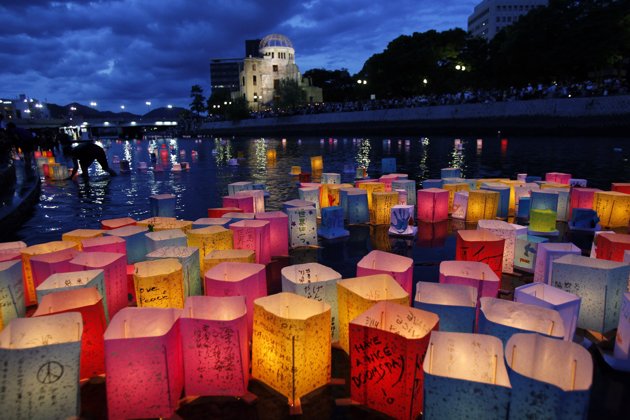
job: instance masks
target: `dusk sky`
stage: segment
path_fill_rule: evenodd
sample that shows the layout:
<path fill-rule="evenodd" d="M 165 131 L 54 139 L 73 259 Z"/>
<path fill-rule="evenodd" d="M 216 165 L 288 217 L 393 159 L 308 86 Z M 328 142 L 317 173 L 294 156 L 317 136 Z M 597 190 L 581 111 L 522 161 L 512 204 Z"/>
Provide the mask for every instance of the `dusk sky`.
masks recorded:
<path fill-rule="evenodd" d="M 302 72 L 314 68 L 338 69 L 344 67 L 354 75 L 372 54 L 383 51 L 389 42 L 401 34 L 466 27 L 466 20 L 479 0 L 396 0 L 382 1 L 320 0 L 301 1 L 291 0 L 173 0 L 169 1 L 151 0 L 87 1 L 2 0 L 0 7 L 0 98 L 14 98 L 21 95 L 61 105 L 76 102 L 86 105 L 96 100 L 98 109 L 118 112 L 124 104 L 125 111 L 147 113 L 146 101 L 151 101 L 151 108 L 173 105 L 188 108 L 190 88 L 195 84 L 200 84 L 209 96 L 209 62 L 211 58 L 240 58 L 244 56 L 244 40 L 261 38 L 270 33 L 281 33 L 292 39 L 296 52 L 296 62 Z"/>

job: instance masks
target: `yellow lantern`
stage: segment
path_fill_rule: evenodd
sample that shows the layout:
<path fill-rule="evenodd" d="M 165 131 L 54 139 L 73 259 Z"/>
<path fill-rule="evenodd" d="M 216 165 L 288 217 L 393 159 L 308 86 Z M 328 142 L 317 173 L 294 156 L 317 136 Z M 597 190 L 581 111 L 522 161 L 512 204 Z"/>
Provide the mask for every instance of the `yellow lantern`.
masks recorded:
<path fill-rule="evenodd" d="M 391 209 L 398 204 L 398 192 L 375 192 L 372 194 L 373 204 L 372 208 L 370 211 L 370 220 L 371 224 L 380 225 L 385 224 L 389 225 L 391 221 Z"/>
<path fill-rule="evenodd" d="M 82 251 L 82 241 L 85 239 L 90 239 L 103 236 L 104 231 L 99 229 L 78 229 L 62 234 L 62 240 L 65 241 L 74 242 L 78 244 L 78 249 Z"/>
<path fill-rule="evenodd" d="M 623 227 L 627 227 L 630 222 L 630 194 L 614 191 L 597 191 L 594 195 L 593 209 L 597 212 L 597 214 L 600 219 L 600 224 L 604 227 L 608 228 Z"/>
<path fill-rule="evenodd" d="M 368 209 L 371 213 L 373 206 L 373 199 L 372 195 L 376 192 L 385 192 L 385 184 L 380 182 L 362 182 L 357 185 L 358 188 L 363 189 L 367 191 Z"/>
<path fill-rule="evenodd" d="M 324 186 L 328 187 L 327 188 L 327 196 L 329 206 L 341 206 L 340 194 L 340 190 L 344 188 L 352 188 L 352 185 L 344 183 L 345 184 L 332 184 L 322 185 L 322 194 L 324 190 Z"/>
<path fill-rule="evenodd" d="M 277 157 L 277 153 L 275 149 L 269 149 L 266 154 L 268 162 L 271 163 L 275 162 Z"/>
<path fill-rule="evenodd" d="M 311 156 L 310 160 L 311 162 L 311 169 L 313 173 L 323 171 L 323 160 L 322 156 Z"/>
<path fill-rule="evenodd" d="M 211 250 L 206 256 L 203 265 L 205 267 L 205 271 L 202 275 L 210 269 L 223 262 L 232 262 L 255 263 L 255 251 L 247 249 L 230 249 L 228 250 Z"/>
<path fill-rule="evenodd" d="M 134 283 L 138 307 L 184 308 L 184 296 L 183 271 L 182 266 L 178 260 L 174 258 L 161 259 L 142 262 L 134 264 Z"/>
<path fill-rule="evenodd" d="M 233 233 L 230 229 L 226 229 L 220 226 L 210 226 L 203 228 L 190 230 L 187 234 L 189 247 L 197 247 L 199 250 L 201 273 L 203 274 L 206 269 L 204 265 L 204 261 L 207 254 L 215 250 L 224 250 L 233 249 Z"/>
<path fill-rule="evenodd" d="M 450 184 L 444 184 L 442 189 L 449 191 L 449 203 L 448 208 L 449 213 L 452 213 L 453 207 L 454 196 L 455 192 L 464 191 L 470 191 L 470 185 L 467 183 L 454 183 Z"/>
<path fill-rule="evenodd" d="M 290 175 L 300 175 L 301 173 L 301 167 L 299 166 L 291 166 L 291 170 Z"/>

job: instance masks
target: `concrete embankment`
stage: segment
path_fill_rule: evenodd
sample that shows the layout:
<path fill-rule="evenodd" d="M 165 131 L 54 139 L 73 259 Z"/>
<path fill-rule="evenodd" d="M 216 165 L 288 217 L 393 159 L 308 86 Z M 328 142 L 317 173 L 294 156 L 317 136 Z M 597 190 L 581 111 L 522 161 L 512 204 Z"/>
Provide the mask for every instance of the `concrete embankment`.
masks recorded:
<path fill-rule="evenodd" d="M 495 133 L 499 130 L 505 133 L 571 135 L 626 135 L 630 129 L 630 95 L 605 97 L 571 98 L 434 106 L 304 115 L 284 117 L 215 122 L 203 124 L 202 130 L 213 135 L 267 135 L 348 133 L 353 135 L 373 133 L 391 134 L 460 133 L 464 130 L 476 133 Z"/>

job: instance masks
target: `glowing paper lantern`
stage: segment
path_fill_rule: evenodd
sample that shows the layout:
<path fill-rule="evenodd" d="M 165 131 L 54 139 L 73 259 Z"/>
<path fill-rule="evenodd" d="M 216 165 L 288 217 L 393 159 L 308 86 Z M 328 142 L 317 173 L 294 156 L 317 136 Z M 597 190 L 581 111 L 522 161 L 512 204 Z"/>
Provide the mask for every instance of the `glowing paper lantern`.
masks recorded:
<path fill-rule="evenodd" d="M 233 233 L 233 243 L 235 249 L 250 249 L 255 251 L 256 257 L 256 262 L 260 264 L 266 264 L 271 261 L 270 248 L 270 222 L 263 220 L 241 220 L 230 225 L 230 229 Z"/>
<path fill-rule="evenodd" d="M 322 221 L 320 227 L 317 231 L 318 235 L 327 239 L 332 239 L 349 236 L 349 231 L 344 229 L 343 208 L 339 206 L 332 207 L 326 207 L 322 209 Z"/>
<path fill-rule="evenodd" d="M 630 194 L 626 194 L 621 192 L 611 191 L 601 191 L 596 193 L 595 191 L 593 207 L 599 216 L 601 225 L 606 228 L 627 227 L 630 222 Z"/>
<path fill-rule="evenodd" d="M 351 379 L 350 390 L 352 400 L 397 419 L 415 419 L 422 412 L 423 374 L 420 363 L 424 359 L 432 332 L 438 328 L 438 316 L 429 312 L 389 302 L 381 301 L 350 322 L 350 375 Z M 381 371 L 384 365 L 388 367 Z"/>
<path fill-rule="evenodd" d="M 417 227 L 413 226 L 413 219 L 414 205 L 394 205 L 391 210 L 389 234 L 393 235 L 410 236 L 414 236 L 417 232 Z"/>
<path fill-rule="evenodd" d="M 601 225 L 599 225 L 599 218 L 594 210 L 590 209 L 576 208 L 572 210 L 571 220 L 568 225 L 571 230 L 582 231 L 588 231 L 593 232 L 597 231 L 601 229 Z"/>
<path fill-rule="evenodd" d="M 184 297 L 202 295 L 202 289 L 200 267 L 199 251 L 197 247 L 175 246 L 167 246 L 156 250 L 147 254 L 147 260 L 155 260 L 169 258 L 174 258 L 178 260 L 182 267 L 184 292 Z"/>
<path fill-rule="evenodd" d="M 81 243 L 83 252 L 111 252 L 125 254 L 126 256 L 126 241 L 120 237 L 114 236 L 102 236 L 94 238 L 81 240 L 83 241 Z"/>
<path fill-rule="evenodd" d="M 357 264 L 357 277 L 368 276 L 378 274 L 388 274 L 392 276 L 405 291 L 411 297 L 413 276 L 413 259 L 406 257 L 377 250 L 373 250 L 362 258 Z"/>
<path fill-rule="evenodd" d="M 256 219 L 270 222 L 270 256 L 285 256 L 289 254 L 288 249 L 288 233 L 289 229 L 288 222 L 288 217 L 285 213 L 279 211 L 258 213 L 256 215 Z"/>
<path fill-rule="evenodd" d="M 474 287 L 455 284 L 424 282 L 421 281 L 416 284 L 416 293 L 414 301 L 414 307 L 437 314 L 439 318 L 439 331 L 462 332 L 472 333 L 474 330 L 476 314 L 477 300 L 477 289 Z"/>
<path fill-rule="evenodd" d="M 331 335 L 333 342 L 339 340 L 338 316 L 337 281 L 342 279 L 341 274 L 326 266 L 316 263 L 301 264 L 293 265 L 282 268 L 281 272 L 282 292 L 290 292 L 307 298 L 325 302 L 330 305 L 331 311 Z"/>
<path fill-rule="evenodd" d="M 138 307 L 182 308 L 183 308 L 185 298 L 182 266 L 176 258 L 168 258 L 141 262 L 134 264 L 134 283 Z"/>
<path fill-rule="evenodd" d="M 612 183 L 611 186 L 611 191 L 622 192 L 620 193 L 630 194 L 630 183 Z"/>
<path fill-rule="evenodd" d="M 352 184 L 325 184 L 327 188 L 328 202 L 328 206 L 340 206 L 341 204 L 340 197 L 340 193 L 341 189 L 348 188 L 352 188 Z M 322 188 L 322 192 L 325 190 Z"/>
<path fill-rule="evenodd" d="M 31 257 L 72 249 L 78 249 L 78 245 L 74 242 L 58 241 L 54 241 L 20 249 L 22 257 L 22 262 L 24 289 L 24 295 L 26 306 L 28 306 L 36 303 L 36 298 L 34 276 L 31 264 Z M 40 280 L 43 281 L 45 277 Z"/>
<path fill-rule="evenodd" d="M 0 375 L 0 400 L 3 418 L 24 419 L 78 418 L 80 411 L 79 378 L 81 346 L 82 321 L 80 313 L 66 313 L 42 317 L 21 318 L 15 319 L 0 332 L 0 358 L 3 362 L 2 375 Z"/>
<path fill-rule="evenodd" d="M 630 360 L 630 293 L 625 292 L 623 295 L 618 326 L 616 336 L 614 350 L 614 358 L 626 361 Z"/>
<path fill-rule="evenodd" d="M 498 220 L 480 220 L 476 229 L 488 231 L 505 240 L 504 244 L 502 268 L 503 272 L 508 273 L 513 273 L 516 242 L 517 235 L 527 234 L 527 227 Z"/>
<path fill-rule="evenodd" d="M 342 189 L 340 192 L 342 208 L 344 208 L 348 224 L 356 224 L 369 222 L 368 195 L 366 190 L 358 188 L 352 188 L 350 189 Z"/>
<path fill-rule="evenodd" d="M 416 182 L 412 180 L 406 179 L 401 180 L 394 180 L 392 183 L 392 190 L 397 190 L 401 189 L 407 191 L 407 204 L 416 205 L 416 198 L 417 194 L 416 189 Z"/>
<path fill-rule="evenodd" d="M 442 189 L 443 184 L 443 180 L 441 179 L 429 179 L 422 181 L 422 189 L 437 188 Z"/>
<path fill-rule="evenodd" d="M 283 203 L 283 209 L 282 211 L 288 214 L 288 210 L 292 208 L 305 207 L 311 207 L 315 210 L 315 202 L 312 202 L 304 200 L 294 199 L 295 200 L 290 200 Z"/>
<path fill-rule="evenodd" d="M 499 192 L 487 190 L 477 190 L 468 192 L 468 202 L 466 212 L 466 221 L 473 223 L 483 219 L 493 219 L 497 217 L 497 214 L 500 197 Z"/>
<path fill-rule="evenodd" d="M 452 215 L 450 216 L 454 219 L 466 219 L 467 208 L 468 204 L 469 192 L 465 191 L 461 191 L 454 194 Z"/>
<path fill-rule="evenodd" d="M 291 166 L 290 176 L 291 175 L 300 175 L 301 173 L 301 167 L 299 166 Z"/>
<path fill-rule="evenodd" d="M 510 418 L 543 418 L 551 416 L 558 418 L 586 418 L 587 414 L 593 375 L 593 362 L 590 353 L 579 344 L 553 339 L 535 334 L 514 334 L 506 344 L 505 352 L 509 375 L 513 390 L 510 402 Z"/>
<path fill-rule="evenodd" d="M 570 180 L 571 178 L 571 174 L 555 172 L 550 172 L 545 174 L 545 181 L 550 182 L 562 184 L 569 185 Z"/>
<path fill-rule="evenodd" d="M 127 285 L 127 266 L 124 254 L 97 252 L 82 252 L 75 257 L 70 263 L 71 271 L 95 270 L 100 269 L 104 271 L 104 281 L 105 287 L 104 302 L 107 306 L 107 312 L 109 317 L 113 317 L 118 311 L 127 306 L 128 301 L 127 294 L 128 290 Z"/>
<path fill-rule="evenodd" d="M 78 250 L 82 250 L 81 244 L 83 240 L 88 239 L 100 237 L 103 235 L 103 230 L 95 229 L 78 229 L 62 234 L 62 241 L 76 242 L 79 246 Z"/>
<path fill-rule="evenodd" d="M 511 188 L 508 186 L 500 182 L 490 182 L 482 184 L 481 189 L 483 190 L 494 191 L 499 193 L 499 197 L 496 217 L 503 218 L 507 218 L 509 214 L 510 205 L 510 196 Z"/>
<path fill-rule="evenodd" d="M 187 298 L 180 320 L 182 351 L 184 366 L 185 391 L 187 396 L 244 396 L 247 392 L 249 373 L 249 357 L 246 314 L 247 310 L 243 298 L 239 296 L 229 297 L 196 297 Z"/>
<path fill-rule="evenodd" d="M 552 262 L 565 255 L 570 254 L 581 255 L 581 250 L 572 243 L 539 243 L 534 268 L 534 282 L 541 282 L 551 284 Z"/>
<path fill-rule="evenodd" d="M 295 248 L 305 246 L 317 245 L 317 230 L 316 211 L 314 207 L 295 207 L 287 209 L 287 212 L 289 220 L 289 248 Z"/>
<path fill-rule="evenodd" d="M 208 211 L 208 215 L 207 213 L 208 218 L 221 218 L 227 213 L 242 212 L 243 210 L 237 207 L 223 207 L 221 208 L 210 208 L 206 211 Z"/>
<path fill-rule="evenodd" d="M 504 300 L 490 297 L 482 297 L 480 300 L 481 308 L 478 326 L 478 333 L 492 335 L 497 337 L 506 343 L 513 334 L 520 332 L 532 332 L 556 338 L 562 339 L 565 334 L 565 329 L 563 321 L 558 312 L 555 310 L 533 305 Z"/>
<path fill-rule="evenodd" d="M 126 259 L 128 264 L 132 264 L 144 260 L 145 256 L 148 251 L 147 246 L 147 239 L 145 235 L 148 231 L 148 228 L 141 226 L 126 226 L 120 228 L 114 229 L 106 232 L 107 235 L 115 236 L 124 239 L 126 243 L 126 251 L 127 249 Z"/>
<path fill-rule="evenodd" d="M 501 279 L 486 263 L 465 261 L 441 261 L 439 268 L 439 284 L 445 284 L 471 286 L 477 291 L 477 301 L 482 297 L 497 297 Z"/>
<path fill-rule="evenodd" d="M 254 200 L 255 200 L 253 196 L 235 195 L 231 196 L 224 196 L 222 199 L 222 203 L 223 207 L 236 207 L 240 209 L 244 212 L 249 212 L 253 213 L 255 209 Z"/>
<path fill-rule="evenodd" d="M 310 157 L 311 167 L 311 171 L 314 172 L 321 172 L 323 169 L 323 160 L 322 156 L 312 156 Z"/>
<path fill-rule="evenodd" d="M 503 343 L 497 338 L 488 335 L 433 331 L 423 364 L 424 378 L 424 407 L 423 420 L 468 418 L 501 419 L 507 418 L 511 389 L 503 356 Z"/>
<path fill-rule="evenodd" d="M 277 155 L 277 151 L 274 149 L 269 149 L 271 150 L 267 150 L 267 159 L 269 163 L 272 163 L 276 161 Z"/>
<path fill-rule="evenodd" d="M 422 189 L 417 191 L 417 217 L 418 221 L 429 222 L 436 222 L 448 219 L 449 203 L 449 191 L 436 188 L 430 188 L 428 189 Z"/>
<path fill-rule="evenodd" d="M 109 317 L 107 305 L 105 283 L 103 270 L 100 269 L 96 270 L 92 270 L 74 271 L 54 274 L 49 277 L 36 288 L 38 303 L 48 294 L 64 291 L 69 291 L 82 288 L 93 288 L 98 291 L 102 299 L 105 317 L 108 321 Z"/>
<path fill-rule="evenodd" d="M 176 196 L 172 194 L 157 194 L 149 197 L 150 205 L 151 215 L 157 217 L 175 217 Z"/>
<path fill-rule="evenodd" d="M 187 237 L 185 233 L 178 229 L 171 229 L 173 230 L 168 230 L 153 232 L 149 232 L 145 234 L 147 238 L 147 250 L 150 252 L 166 246 L 187 246 Z"/>
<path fill-rule="evenodd" d="M 237 182 L 228 184 L 228 195 L 232 196 L 237 194 L 236 193 L 238 192 L 243 191 L 253 190 L 253 184 L 252 182 L 244 181 L 240 181 L 242 182 Z"/>
<path fill-rule="evenodd" d="M 111 230 L 119 228 L 136 224 L 136 220 L 128 217 L 124 217 L 126 218 L 109 219 L 101 221 L 101 228 L 105 230 Z"/>
<path fill-rule="evenodd" d="M 373 208 L 373 194 L 376 192 L 385 192 L 385 184 L 381 182 L 364 182 L 359 184 L 358 183 L 358 188 L 366 190 L 367 193 L 368 209 L 371 212 Z"/>
<path fill-rule="evenodd" d="M 177 321 L 181 313 L 181 309 L 147 308 L 126 308 L 113 318 L 105 333 L 105 360 L 107 384 L 106 388 L 108 415 L 110 419 L 161 417 L 171 417 L 174 413 L 183 388 L 183 366 L 180 339 L 180 327 Z"/>
<path fill-rule="evenodd" d="M 571 211 L 576 208 L 593 209 L 593 204 L 595 192 L 601 191 L 600 189 L 592 188 L 572 188 L 570 192 L 570 207 Z"/>
<path fill-rule="evenodd" d="M 233 234 L 232 230 L 217 226 L 211 226 L 205 228 L 193 229 L 187 233 L 189 247 L 195 247 L 199 249 L 200 265 L 202 272 L 205 272 L 204 260 L 207 254 L 214 250 L 224 250 L 233 248 Z"/>
<path fill-rule="evenodd" d="M 76 248 L 69 248 L 49 253 L 32 256 L 30 260 L 33 279 L 33 283 L 36 288 L 47 278 L 52 274 L 57 273 L 71 271 L 70 262 L 79 252 Z"/>
<path fill-rule="evenodd" d="M 620 262 L 624 261 L 624 254 L 626 250 L 630 250 L 630 234 L 614 234 L 606 232 L 603 232 L 595 237 L 596 247 L 596 258 Z"/>
<path fill-rule="evenodd" d="M 253 197 L 253 208 L 252 213 L 263 213 L 265 210 L 265 192 L 261 190 L 247 190 L 243 191 L 236 192 L 236 197 Z M 242 212 L 247 212 L 244 208 Z"/>
<path fill-rule="evenodd" d="M 470 186 L 466 183 L 453 183 L 447 184 L 445 183 L 442 188 L 443 189 L 449 192 L 448 210 L 449 214 L 452 213 L 453 202 L 454 198 L 454 193 L 461 191 L 470 191 Z"/>
<path fill-rule="evenodd" d="M 321 176 L 321 184 L 340 184 L 341 182 L 341 175 L 338 173 L 322 173 Z"/>
<path fill-rule="evenodd" d="M 317 217 L 321 217 L 320 194 L 320 187 L 305 187 L 303 188 L 299 188 L 298 191 L 300 200 L 309 202 L 314 205 L 317 211 Z"/>
<path fill-rule="evenodd" d="M 558 195 L 557 191 L 531 191 L 530 198 L 531 198 L 530 205 L 530 210 L 548 210 L 557 211 L 558 205 Z"/>
<path fill-rule="evenodd" d="M 442 179 L 447 178 L 461 178 L 462 174 L 462 173 L 460 168 L 442 168 L 440 172 L 441 172 L 441 177 Z"/>
<path fill-rule="evenodd" d="M 330 329 L 331 317 L 330 306 L 324 302 L 320 302 L 290 293 L 280 293 L 274 295 L 257 299 L 254 303 L 254 331 L 252 347 L 252 377 L 261 381 L 287 397 L 290 406 L 299 407 L 301 397 L 318 388 L 329 383 L 331 378 L 331 346 Z"/>
<path fill-rule="evenodd" d="M 527 272 L 533 272 L 534 270 L 536 260 L 538 245 L 544 242 L 548 242 L 548 239 L 541 237 L 526 234 L 524 235 L 518 235 L 516 239 L 514 259 L 514 267 Z"/>
<path fill-rule="evenodd" d="M 529 216 L 530 222 L 528 231 L 534 234 L 545 235 L 557 235 L 558 233 L 556 226 L 557 212 L 553 210 L 531 209 L 530 207 L 530 212 Z M 531 200 L 529 205 L 531 206 Z"/>
<path fill-rule="evenodd" d="M 185 233 L 191 229 L 192 229 L 192 221 L 180 220 L 168 217 L 154 217 L 137 222 L 137 226 L 146 226 L 147 228 L 151 227 L 153 231 L 160 231 L 178 229 L 182 230 Z"/>
<path fill-rule="evenodd" d="M 20 260 L 9 260 L 11 261 L 0 262 L 0 331 L 12 320 L 19 317 L 24 317 L 26 313 L 24 298 L 24 287 L 22 281 L 22 266 Z"/>
<path fill-rule="evenodd" d="M 204 265 L 206 272 L 217 265 L 222 262 L 232 262 L 255 263 L 255 252 L 252 250 L 239 250 L 231 249 L 229 250 L 215 250 L 208 253 L 204 260 Z"/>
<path fill-rule="evenodd" d="M 373 201 L 373 205 L 370 211 L 370 223 L 375 225 L 390 224 L 391 216 L 391 210 L 398 202 L 398 192 L 374 192 L 372 195 Z"/>
<path fill-rule="evenodd" d="M 194 221 L 193 222 L 192 228 L 195 229 L 212 226 L 220 226 L 226 228 L 232 222 L 232 218 L 219 217 L 221 218 L 200 218 Z"/>
<path fill-rule="evenodd" d="M 349 342 L 349 325 L 351 321 L 380 301 L 388 301 L 408 306 L 409 304 L 409 295 L 390 274 L 377 274 L 368 276 L 339 280 L 337 282 L 337 286 L 339 325 L 339 345 L 348 355 L 350 351 Z"/>
<path fill-rule="evenodd" d="M 498 278 L 501 278 L 503 257 L 504 244 L 505 240 L 490 232 L 483 230 L 461 230 L 457 232 L 456 251 L 456 261 L 465 261 L 482 262 L 487 264 L 494 271 Z"/>
<path fill-rule="evenodd" d="M 556 287 L 579 296 L 582 300 L 579 316 L 578 327 L 604 333 L 616 327 L 620 316 L 619 312 L 623 293 L 627 291 L 628 279 L 630 272 L 630 266 L 623 263 L 590 258 L 579 255 L 566 255 L 554 260 L 552 270 L 552 286 Z"/>

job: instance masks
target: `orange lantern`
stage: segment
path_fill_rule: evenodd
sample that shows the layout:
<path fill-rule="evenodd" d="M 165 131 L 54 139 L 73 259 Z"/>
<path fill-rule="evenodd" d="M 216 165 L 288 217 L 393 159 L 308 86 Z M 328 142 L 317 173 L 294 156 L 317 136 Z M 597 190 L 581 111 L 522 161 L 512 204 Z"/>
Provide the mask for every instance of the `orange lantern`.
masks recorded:
<path fill-rule="evenodd" d="M 391 218 L 391 210 L 398 202 L 398 192 L 375 192 L 372 194 L 373 206 L 370 212 L 370 223 L 377 225 L 390 224 Z"/>
<path fill-rule="evenodd" d="M 630 223 L 630 194 L 613 191 L 601 191 L 596 193 L 595 191 L 593 207 L 600 219 L 600 224 L 604 227 L 608 228 L 623 227 L 627 227 Z"/>
<path fill-rule="evenodd" d="M 456 253 L 456 260 L 461 261 L 471 261 L 482 262 L 488 264 L 498 277 L 501 278 L 503 257 L 504 244 L 505 240 L 490 232 L 482 230 L 461 230 L 457 232 Z"/>
<path fill-rule="evenodd" d="M 62 240 L 77 243 L 79 247 L 78 249 L 82 251 L 82 240 L 100 237 L 103 235 L 103 230 L 95 229 L 77 229 L 72 231 L 62 234 Z"/>
<path fill-rule="evenodd" d="M 371 213 L 373 208 L 373 193 L 378 192 L 385 192 L 385 184 L 380 182 L 362 182 L 357 184 L 357 188 L 363 189 L 367 191 L 368 209 Z"/>
<path fill-rule="evenodd" d="M 484 190 L 475 190 L 469 192 L 465 218 L 468 223 L 475 223 L 483 219 L 493 219 L 497 217 L 498 206 L 499 204 L 500 194 L 498 191 Z"/>
<path fill-rule="evenodd" d="M 185 299 L 184 290 L 183 270 L 181 265 L 177 259 L 173 258 L 167 258 L 136 263 L 134 271 L 134 283 L 136 294 L 138 307 L 183 308 Z"/>

